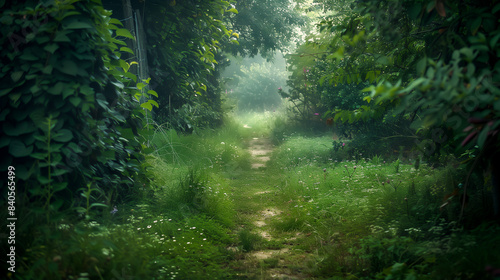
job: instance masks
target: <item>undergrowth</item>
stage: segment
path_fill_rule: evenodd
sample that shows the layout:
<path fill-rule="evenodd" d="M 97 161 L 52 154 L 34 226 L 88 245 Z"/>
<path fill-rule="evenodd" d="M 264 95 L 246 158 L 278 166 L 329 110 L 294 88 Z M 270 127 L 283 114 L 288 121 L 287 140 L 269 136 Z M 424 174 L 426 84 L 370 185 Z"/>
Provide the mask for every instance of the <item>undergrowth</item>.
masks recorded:
<path fill-rule="evenodd" d="M 319 278 L 352 279 L 493 279 L 494 271 L 500 267 L 500 257 L 494 252 L 499 249 L 498 224 L 477 223 L 478 220 L 484 220 L 485 212 L 479 212 L 472 209 L 483 209 L 490 201 L 482 187 L 470 186 L 467 194 L 467 205 L 461 218 L 463 190 L 462 186 L 467 176 L 463 167 L 452 164 L 440 169 L 435 169 L 419 162 L 419 166 L 414 166 L 415 160 L 401 158 L 393 162 L 384 161 L 383 157 L 365 158 L 362 154 L 351 156 L 335 153 L 330 136 L 316 137 L 293 136 L 274 151 L 269 167 L 269 172 L 282 174 L 282 182 L 278 190 L 284 212 L 289 214 L 273 222 L 274 229 L 282 232 L 295 231 L 306 233 L 310 238 L 304 239 L 305 250 L 317 252 L 315 258 L 309 260 L 310 275 Z"/>
<path fill-rule="evenodd" d="M 23 209 L 22 217 L 26 217 L 18 235 L 20 263 L 16 274 L 8 274 L 6 278 L 32 279 L 241 279 L 242 265 L 238 265 L 239 271 L 231 266 L 236 259 L 245 258 L 242 253 L 268 248 L 281 248 L 289 244 L 266 240 L 251 231 L 252 221 L 243 221 L 241 211 L 260 211 L 258 201 L 248 201 L 249 194 L 242 187 L 251 182 L 267 193 L 281 213 L 269 221 L 273 236 L 295 236 L 294 249 L 308 255 L 307 259 L 295 255 L 287 264 L 298 271 L 307 265 L 307 274 L 316 279 L 497 279 L 500 266 L 500 229 L 498 224 L 485 222 L 490 203 L 486 184 L 480 175 L 473 173 L 466 194 L 463 187 L 466 177 L 466 169 L 454 161 L 446 167 L 436 169 L 419 160 L 403 158 L 391 162 L 382 155 L 371 158 L 341 152 L 348 148 L 349 142 L 335 146 L 330 135 L 307 137 L 290 132 L 280 114 L 269 112 L 261 117 L 249 115 L 230 122 L 223 129 L 202 131 L 194 135 L 185 135 L 159 126 L 148 140 L 153 152 L 146 156 L 147 178 L 133 201 L 76 216 L 71 212 L 55 214 L 50 223 L 39 223 L 47 217 Z M 245 149 L 245 139 L 263 137 L 276 137 L 276 147 L 260 178 L 250 171 L 250 156 Z M 280 267 L 285 255 L 260 262 L 259 270 Z M 466 200 L 465 208 L 461 207 L 464 196 Z M 245 227 L 235 229 L 237 224 Z M 228 248 L 238 248 L 238 252 Z"/>
<path fill-rule="evenodd" d="M 149 167 L 143 176 L 147 177 L 146 183 L 137 191 L 138 195 L 131 202 L 112 206 L 86 216 L 72 217 L 70 213 L 64 213 L 59 219 L 38 228 L 35 236 L 18 236 L 18 241 L 24 241 L 26 250 L 21 254 L 25 260 L 15 273 L 7 275 L 14 278 L 21 274 L 26 279 L 201 279 L 233 278 L 235 273 L 226 267 L 234 253 L 225 248 L 238 242 L 229 234 L 234 224 L 235 212 L 233 202 L 229 195 L 229 181 L 231 177 L 250 168 L 249 155 L 244 149 L 239 124 L 229 122 L 225 129 L 201 131 L 196 135 L 183 135 L 159 125 L 148 141 L 154 152 L 146 156 L 145 164 Z M 30 232 L 29 228 L 22 232 Z"/>

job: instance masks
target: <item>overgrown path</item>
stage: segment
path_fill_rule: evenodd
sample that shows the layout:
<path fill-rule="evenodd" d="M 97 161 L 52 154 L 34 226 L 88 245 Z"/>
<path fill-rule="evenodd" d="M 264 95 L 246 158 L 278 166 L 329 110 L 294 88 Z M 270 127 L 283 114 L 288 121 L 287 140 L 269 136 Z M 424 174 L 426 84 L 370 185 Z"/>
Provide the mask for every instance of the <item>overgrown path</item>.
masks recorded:
<path fill-rule="evenodd" d="M 274 225 L 280 222 L 283 217 L 287 215 L 284 204 L 280 199 L 278 190 L 281 183 L 280 174 L 275 174 L 266 168 L 266 164 L 274 147 L 269 139 L 256 137 L 249 140 L 248 145 L 248 150 L 252 156 L 252 169 L 239 175 L 233 182 L 233 197 L 238 215 L 235 232 L 239 240 L 239 246 L 231 249 L 235 251 L 236 260 L 231 264 L 232 268 L 238 271 L 242 279 L 310 279 L 305 272 L 306 261 L 310 254 L 298 248 L 301 239 L 307 236 L 301 232 L 289 231 L 285 232 L 276 230 Z"/>

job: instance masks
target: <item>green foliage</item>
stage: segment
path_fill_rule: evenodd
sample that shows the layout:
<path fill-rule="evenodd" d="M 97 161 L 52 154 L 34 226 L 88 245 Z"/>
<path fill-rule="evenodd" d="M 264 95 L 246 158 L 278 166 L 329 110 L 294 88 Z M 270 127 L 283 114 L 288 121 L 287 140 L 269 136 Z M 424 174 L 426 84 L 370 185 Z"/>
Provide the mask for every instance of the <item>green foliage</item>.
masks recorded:
<path fill-rule="evenodd" d="M 351 1 L 332 1 L 330 8 L 336 12 L 323 14 L 324 20 L 318 24 L 318 32 L 311 32 L 306 41 L 297 48 L 296 53 L 288 57 L 289 67 L 293 72 L 287 83 L 290 88 L 289 92 L 282 91 L 281 95 L 292 102 L 292 116 L 302 122 L 323 121 L 323 127 L 334 124 L 333 130 L 339 138 L 355 139 L 347 152 L 352 154 L 361 153 L 370 156 L 389 153 L 391 146 L 401 140 L 409 136 L 415 133 L 407 127 L 411 118 L 389 111 L 390 106 L 374 108 L 366 102 L 365 94 L 362 90 L 378 79 L 400 77 L 392 69 L 396 63 L 398 69 L 403 68 L 418 56 L 418 52 L 409 55 L 408 41 L 414 44 L 410 37 L 398 41 L 382 42 L 378 31 L 369 32 L 363 28 L 370 29 L 371 18 L 349 8 Z M 384 2 L 381 9 L 393 7 Z"/>
<path fill-rule="evenodd" d="M 484 218 L 485 212 L 477 211 L 483 203 L 488 204 L 490 199 L 482 196 L 482 182 L 475 181 L 468 191 L 468 201 L 463 220 L 460 219 L 461 205 L 460 192 L 454 196 L 454 188 L 466 179 L 466 170 L 451 165 L 441 169 L 431 168 L 424 162 L 417 169 L 401 160 L 387 164 L 379 157 L 372 159 L 346 160 L 339 162 L 329 160 L 330 150 L 316 148 L 306 153 L 307 147 L 316 147 L 329 142 L 326 138 L 305 138 L 294 136 L 274 151 L 272 167 L 280 167 L 282 181 L 274 197 L 281 202 L 283 213 L 291 214 L 272 223 L 273 227 L 279 231 L 288 229 L 312 235 L 301 243 L 306 250 L 319 252 L 311 261 L 311 274 L 323 278 L 347 277 L 369 279 L 445 279 L 467 274 L 470 279 L 484 277 L 489 273 L 484 268 L 487 263 L 497 268 L 500 260 L 487 248 L 493 244 L 498 226 L 493 226 L 485 238 L 481 237 L 484 227 L 491 227 L 486 223 L 478 227 L 478 221 Z M 469 263 L 463 258 L 464 254 L 486 261 Z M 453 262 L 462 263 L 460 267 L 453 270 L 448 269 Z M 443 205 L 443 197 L 451 199 Z M 296 161 L 306 154 L 306 160 Z"/>
<path fill-rule="evenodd" d="M 222 124 L 221 91 L 217 78 L 219 69 L 225 65 L 221 52 L 223 46 L 230 44 L 237 43 L 238 34 L 226 27 L 224 20 L 227 16 L 239 12 L 226 1 L 219 0 L 201 1 L 180 1 L 148 2 L 138 5 L 147 16 L 145 21 L 148 44 L 153 47 L 148 49 L 149 65 L 149 71 L 154 79 L 153 87 L 159 93 L 158 100 L 160 107 L 154 110 L 157 123 L 168 123 L 170 128 L 182 131 L 192 131 L 197 127 L 212 127 Z"/>
<path fill-rule="evenodd" d="M 3 4 L 2 19 L 6 25 L 2 29 L 2 56 L 8 60 L 2 60 L 1 119 L 4 133 L 1 137 L 2 161 L 0 169 L 5 170 L 11 165 L 16 167 L 17 177 L 25 182 L 19 184 L 18 192 L 28 196 L 34 203 L 31 207 L 38 208 L 36 201 L 40 201 L 49 219 L 49 213 L 58 209 L 78 205 L 78 201 L 68 202 L 67 197 L 92 183 L 98 194 L 92 201 L 103 201 L 107 204 L 128 199 L 135 191 L 134 187 L 139 178 L 138 174 L 144 167 L 140 162 L 142 148 L 138 132 L 142 127 L 141 117 L 145 114 L 139 108 L 139 98 L 156 92 L 142 93 L 138 89 L 137 78 L 128 71 L 129 64 L 120 58 L 119 46 L 125 44 L 118 39 L 129 34 L 117 26 L 119 22 L 110 18 L 110 13 L 96 2 L 74 1 L 69 3 Z"/>
<path fill-rule="evenodd" d="M 151 1 L 143 3 L 139 1 L 131 1 L 133 6 L 145 16 L 145 27 L 148 44 L 149 71 L 154 79 L 152 86 L 159 94 L 157 100 L 160 108 L 154 110 L 154 118 L 159 124 L 168 123 L 169 127 L 179 131 L 192 132 L 201 127 L 209 127 L 213 128 L 222 124 L 223 117 L 222 98 L 223 89 L 219 83 L 220 73 L 230 62 L 222 52 L 255 56 L 258 52 L 270 59 L 275 51 L 284 49 L 295 33 L 295 27 L 304 23 L 300 15 L 287 0 L 273 1 L 246 1 L 245 3 L 217 0 L 204 1 L 190 0 L 188 1 Z M 268 95 L 275 93 L 267 89 Z M 273 102 L 277 102 L 276 95 Z"/>
<path fill-rule="evenodd" d="M 75 220 L 68 214 L 48 225 L 44 222 L 37 224 L 37 216 L 22 215 L 27 219 L 19 229 L 23 234 L 15 235 L 24 245 L 18 247 L 27 258 L 16 273 L 28 278 L 47 279 L 64 279 L 74 277 L 104 279 L 132 277 L 166 279 L 174 278 L 185 279 L 223 278 L 234 279 L 234 273 L 226 266 L 233 254 L 226 247 L 236 243 L 228 233 L 230 228 L 234 226 L 235 212 L 233 202 L 230 198 L 230 181 L 218 172 L 234 169 L 225 167 L 238 160 L 238 156 L 243 154 L 240 137 L 235 133 L 236 129 L 230 127 L 226 130 L 207 131 L 203 138 L 179 134 L 172 130 L 168 131 L 158 130 L 149 141 L 162 145 L 159 139 L 171 141 L 171 151 L 177 153 L 177 158 L 172 160 L 171 154 L 159 152 L 147 155 L 145 161 L 150 167 L 144 175 L 152 188 L 141 187 L 134 202 L 117 203 L 111 213 L 106 210 L 100 215 L 92 215 L 102 205 L 93 201 L 102 194 L 95 184 L 90 183 L 79 191 L 84 201 L 76 210 L 84 216 L 90 215 L 92 219 Z M 209 157 L 220 162 L 211 168 L 203 163 Z M 195 164 L 197 156 L 203 161 Z M 221 144 L 221 139 L 227 140 L 227 144 Z M 185 150 L 178 149 L 181 142 Z M 35 234 L 25 238 L 25 233 Z M 29 208 L 25 206 L 25 212 L 30 212 Z M 248 162 L 248 158 L 240 160 Z M 227 176 L 235 176 L 228 172 Z M 54 213 L 67 214 L 60 211 Z"/>
<path fill-rule="evenodd" d="M 119 27 L 121 22 L 110 18 L 109 11 L 104 10 L 99 1 L 33 1 L 14 3 L 2 1 L 0 40 L 2 57 L 0 79 L 0 119 L 3 133 L 0 138 L 2 156 L 0 170 L 5 171 L 12 165 L 16 171 L 16 217 L 23 222 L 16 233 L 16 251 L 26 259 L 18 259 L 17 273 L 28 279 L 58 279 L 78 277 L 109 278 L 114 268 L 107 267 L 109 274 L 102 273 L 95 263 L 106 263 L 106 257 L 101 254 L 101 249 L 110 245 L 104 239 L 92 240 L 92 235 L 82 228 L 88 221 L 110 216 L 108 206 L 138 199 L 141 193 L 138 186 L 146 190 L 144 175 L 147 165 L 142 161 L 144 148 L 140 134 L 143 128 L 142 119 L 146 111 L 140 107 L 140 98 L 157 94 L 153 91 L 142 93 L 136 76 L 128 72 L 131 64 L 120 58 L 124 43 L 120 38 L 130 37 L 130 33 Z M 68 224 L 72 232 L 65 231 Z M 146 101 L 153 107 L 155 102 Z M 84 217 L 86 222 L 77 222 Z"/>
<path fill-rule="evenodd" d="M 493 183 L 494 213 L 500 214 L 499 186 L 497 175 L 500 165 L 497 159 L 499 150 L 498 131 L 500 124 L 497 105 L 499 96 L 498 63 L 499 24 L 496 20 L 500 7 L 498 1 L 487 1 L 477 4 L 467 1 L 461 4 L 438 1 L 395 1 L 327 1 L 325 18 L 318 24 L 317 32 L 310 35 L 307 42 L 298 48 L 298 55 L 291 58 L 290 62 L 296 73 L 289 82 L 291 89 L 289 95 L 302 105 L 302 116 L 306 111 L 317 110 L 314 106 L 322 95 L 330 96 L 334 99 L 342 94 L 342 87 L 358 84 L 366 88 L 361 91 L 357 88 L 349 95 L 355 99 L 348 101 L 349 107 L 340 108 L 338 100 L 328 105 L 322 116 L 342 125 L 334 128 L 338 136 L 353 137 L 353 143 L 349 147 L 355 154 L 362 151 L 367 157 L 379 154 L 389 158 L 392 146 L 406 146 L 399 149 L 400 156 L 414 146 L 424 159 L 441 165 L 447 153 L 459 152 L 476 145 L 480 150 L 479 157 L 469 163 L 471 168 L 491 169 L 491 176 Z M 340 90 L 323 90 L 320 86 L 327 84 Z"/>
<path fill-rule="evenodd" d="M 265 57 L 272 57 L 275 51 L 286 49 L 295 38 L 297 32 L 296 28 L 304 25 L 306 21 L 300 13 L 300 7 L 296 3 L 292 3 L 287 0 L 249 0 L 247 1 L 235 1 L 234 5 L 238 12 L 230 17 L 228 21 L 232 29 L 239 34 L 238 45 L 230 47 L 228 51 L 235 55 L 239 54 L 244 56 L 248 55 L 252 57 L 259 54 Z"/>
<path fill-rule="evenodd" d="M 442 2 L 433 2 L 429 1 L 428 5 L 417 1 L 409 2 L 391 1 L 381 5 L 367 1 L 353 4 L 354 16 L 346 17 L 347 28 L 341 33 L 335 32 L 337 26 L 326 20 L 324 30 L 332 30 L 335 37 L 346 36 L 354 40 L 357 35 L 366 34 L 379 34 L 366 36 L 366 47 L 361 41 L 352 46 L 352 52 L 343 53 L 344 59 L 358 58 L 359 53 L 370 54 L 374 57 L 386 56 L 386 70 L 382 73 L 396 73 L 377 77 L 378 83 L 365 90 L 372 94 L 364 98 L 369 103 L 373 101 L 372 108 L 367 107 L 361 111 L 351 110 L 336 113 L 335 118 L 344 121 L 360 121 L 365 120 L 396 106 L 395 115 L 404 111 L 410 115 L 412 120 L 416 120 L 415 127 L 426 127 L 443 124 L 453 129 L 456 139 L 463 139 L 463 145 L 468 144 L 474 139 L 481 148 L 497 150 L 495 135 L 496 127 L 500 124 L 494 104 L 497 98 L 499 81 L 495 80 L 497 54 L 491 51 L 498 48 L 498 24 L 493 20 L 500 6 L 497 2 L 483 3 L 479 6 L 467 4 L 459 8 L 456 3 L 450 3 L 445 6 Z M 386 55 L 381 48 L 373 48 L 372 38 L 376 44 L 384 43 L 387 51 L 395 50 L 399 57 Z M 419 51 L 399 47 L 400 43 L 406 46 L 418 44 Z M 402 54 L 409 51 L 411 56 Z M 392 13 L 386 13 L 389 8 Z M 423 59 L 419 53 L 424 54 Z M 359 68 L 358 63 L 353 63 Z M 369 14 L 373 17 L 364 16 Z"/>

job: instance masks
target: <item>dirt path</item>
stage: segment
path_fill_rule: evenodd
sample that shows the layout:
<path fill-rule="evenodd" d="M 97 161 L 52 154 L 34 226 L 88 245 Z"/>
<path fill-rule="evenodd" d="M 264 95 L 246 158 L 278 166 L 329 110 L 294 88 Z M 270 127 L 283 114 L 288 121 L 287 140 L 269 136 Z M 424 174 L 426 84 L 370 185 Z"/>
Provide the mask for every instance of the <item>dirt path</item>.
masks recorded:
<path fill-rule="evenodd" d="M 243 279 L 312 279 L 305 274 L 306 261 L 311 254 L 297 248 L 303 234 L 299 232 L 284 232 L 275 230 L 273 225 L 285 215 L 280 206 L 277 189 L 280 182 L 279 174 L 271 174 L 266 168 L 266 162 L 269 161 L 273 146 L 269 139 L 263 138 L 254 138 L 249 141 L 248 149 L 252 156 L 252 170 L 246 172 L 236 179 L 233 185 L 233 195 L 238 215 L 237 220 L 238 226 L 236 231 L 239 236 L 240 246 L 231 249 L 236 251 L 237 258 L 231 268 L 238 270 Z"/>

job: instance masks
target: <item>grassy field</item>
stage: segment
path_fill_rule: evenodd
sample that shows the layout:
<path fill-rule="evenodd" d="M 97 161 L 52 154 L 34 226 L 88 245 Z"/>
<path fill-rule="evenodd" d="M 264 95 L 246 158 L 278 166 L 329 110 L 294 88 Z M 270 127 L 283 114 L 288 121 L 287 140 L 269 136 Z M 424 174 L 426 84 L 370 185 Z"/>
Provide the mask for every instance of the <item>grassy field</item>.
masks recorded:
<path fill-rule="evenodd" d="M 55 226 L 56 230 L 47 228 L 46 236 L 34 236 L 23 259 L 39 261 L 21 266 L 17 274 L 29 279 L 498 279 L 500 264 L 500 230 L 498 224 L 480 220 L 487 209 L 488 187 L 471 188 L 467 193 L 467 204 L 462 213 L 463 184 L 467 171 L 455 163 L 436 168 L 404 158 L 389 162 L 382 155 L 367 159 L 361 154 L 348 156 L 340 150 L 333 150 L 331 133 L 293 132 L 282 115 L 270 112 L 265 115 L 249 115 L 228 120 L 225 127 L 192 135 L 184 135 L 160 126 L 148 141 L 154 152 L 147 156 L 149 185 L 144 187 L 141 196 L 114 207 L 116 211 L 105 211 L 98 217 L 77 222 L 63 222 Z M 264 139 L 269 159 L 263 167 L 251 169 L 256 148 L 252 143 L 253 138 Z M 345 141 L 345 150 L 350 143 Z"/>

